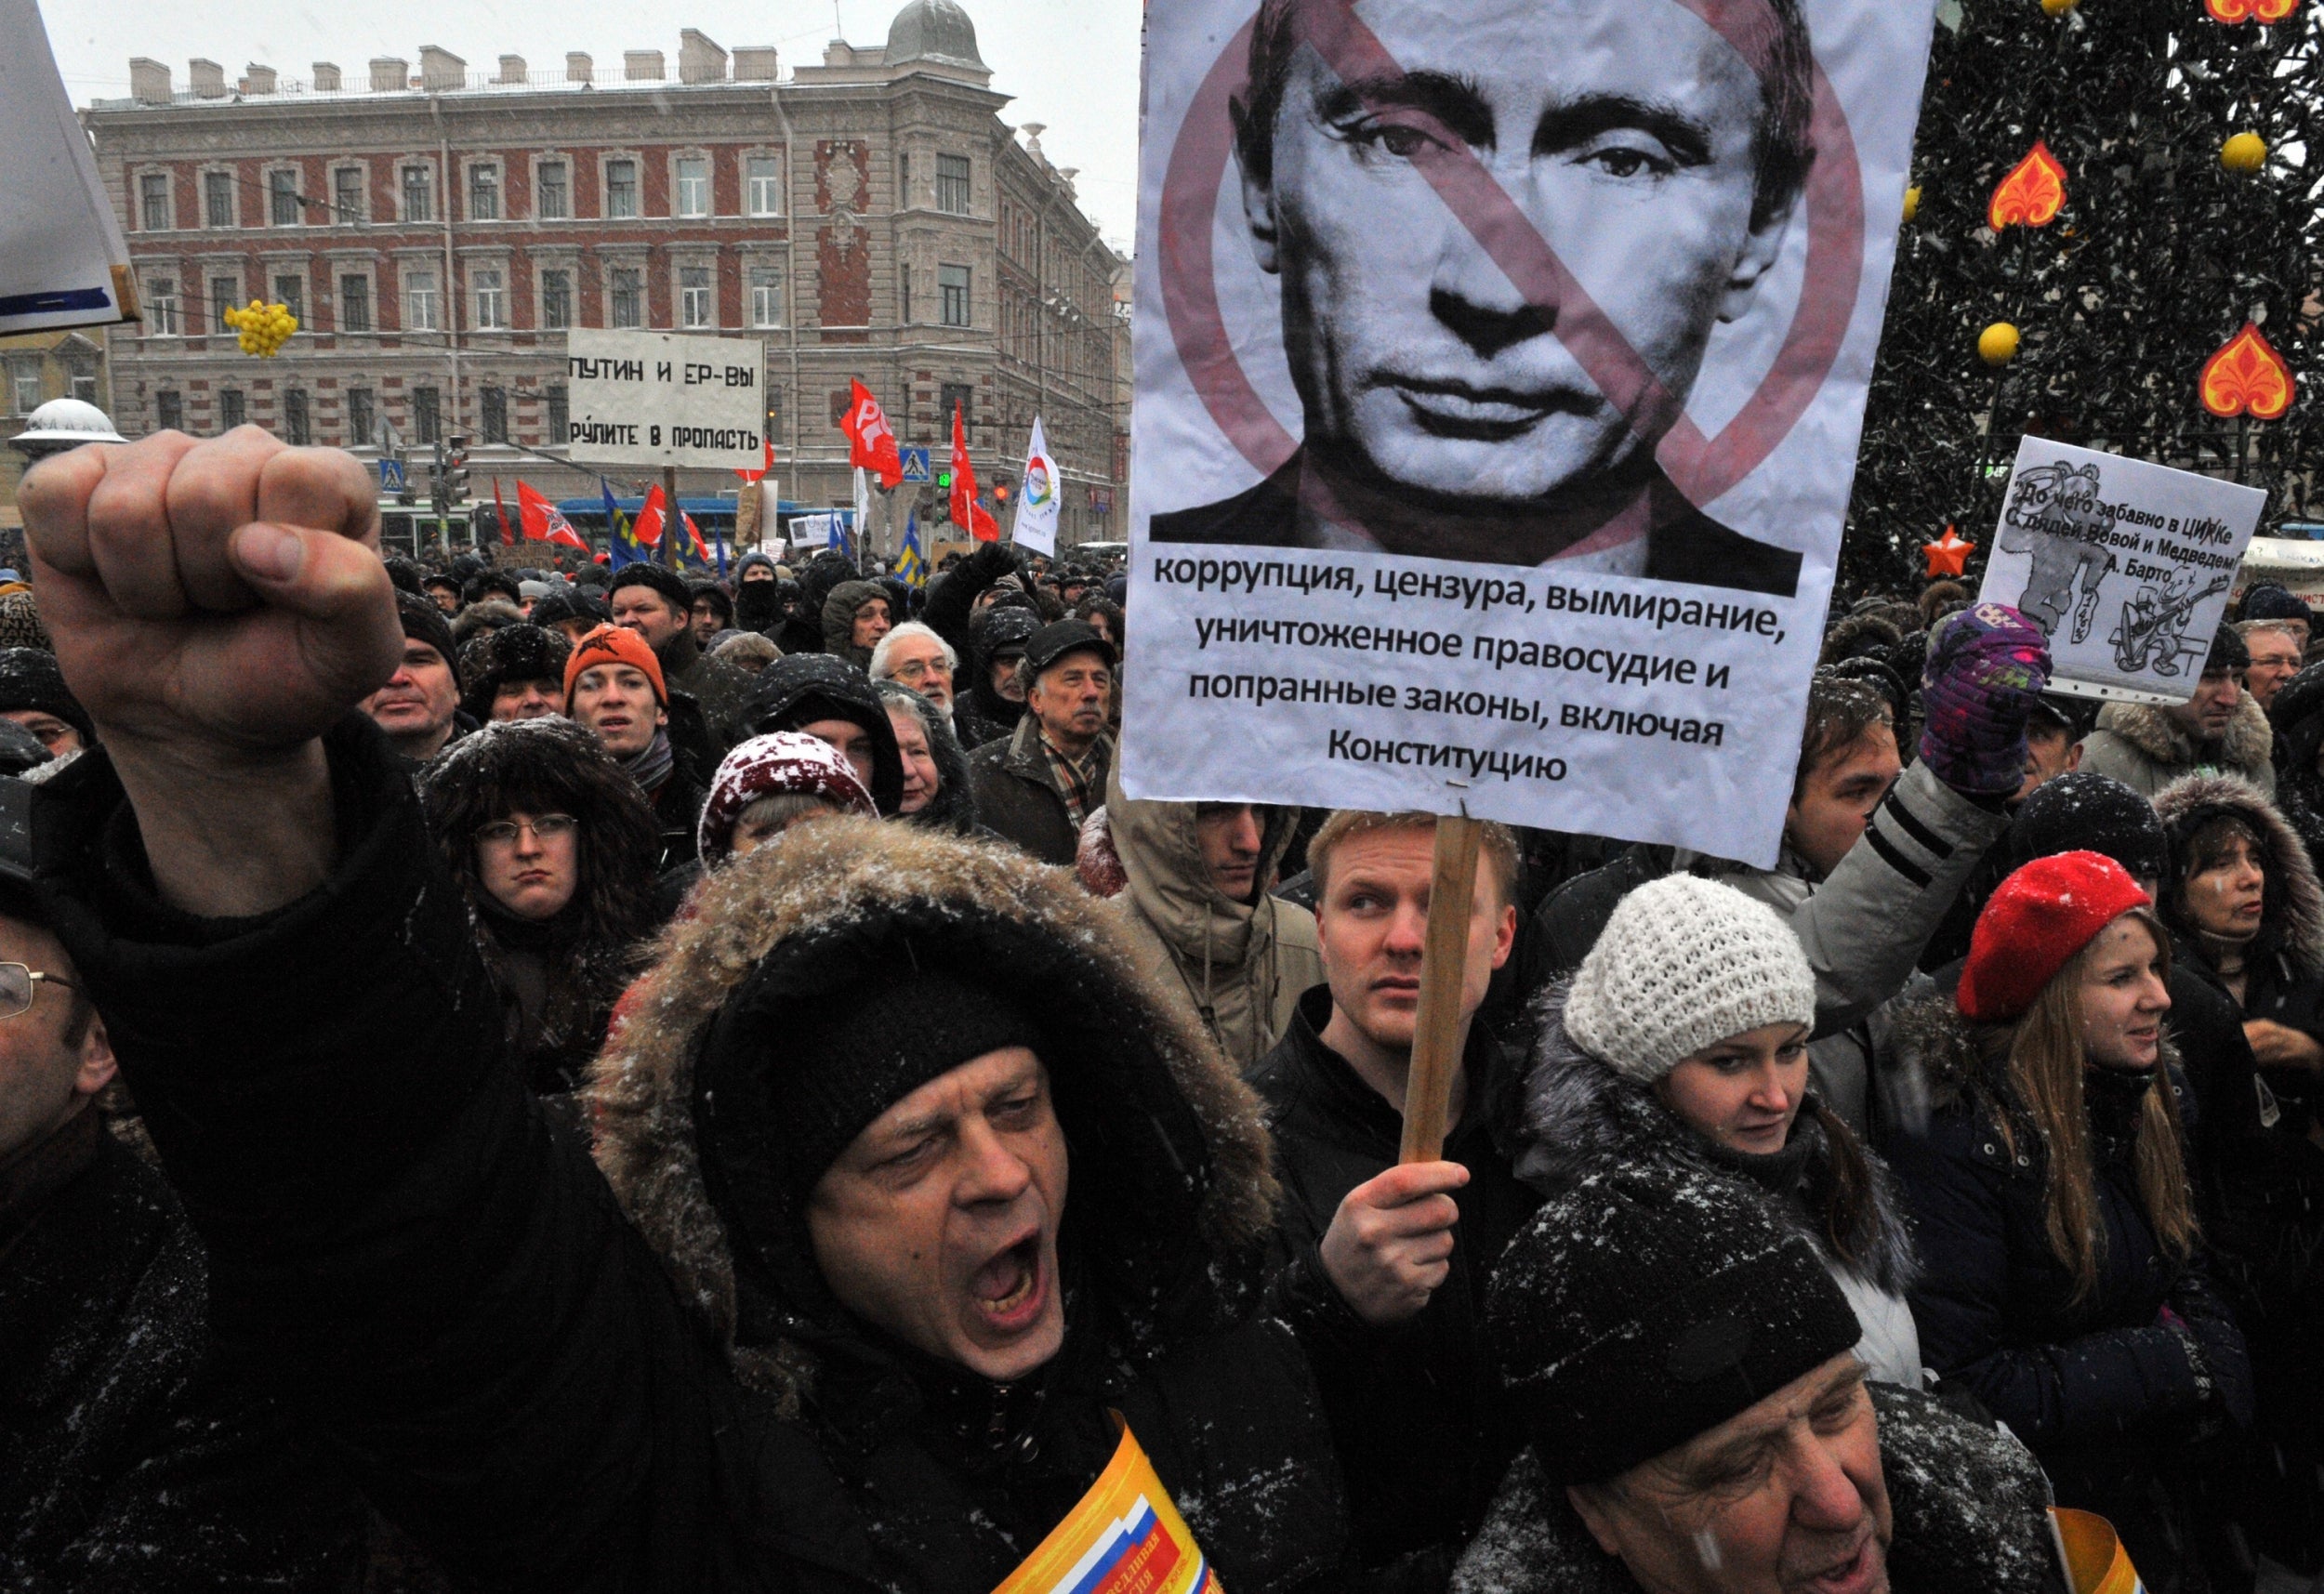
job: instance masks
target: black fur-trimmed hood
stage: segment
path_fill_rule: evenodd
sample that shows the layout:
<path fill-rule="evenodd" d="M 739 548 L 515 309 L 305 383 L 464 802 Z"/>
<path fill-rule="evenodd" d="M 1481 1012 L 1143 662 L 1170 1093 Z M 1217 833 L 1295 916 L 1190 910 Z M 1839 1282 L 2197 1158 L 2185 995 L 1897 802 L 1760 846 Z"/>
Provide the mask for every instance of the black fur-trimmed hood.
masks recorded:
<path fill-rule="evenodd" d="M 1080 1223 L 1087 1276 L 1134 1357 L 1254 1303 L 1278 1194 L 1260 1102 L 1199 1029 L 1141 982 L 1109 911 L 1058 871 L 1008 850 L 912 827 L 837 817 L 799 828 L 707 876 L 691 915 L 666 932 L 655 966 L 630 993 L 590 1082 L 598 1159 L 624 1209 L 729 1357 L 738 1377 L 795 1411 L 830 1378 L 878 1383 L 877 1353 L 834 1312 L 799 1233 L 734 1207 L 726 1192 L 765 1185 L 777 1140 L 748 1120 L 767 1070 L 784 1066 L 779 1042 L 738 1061 L 712 1031 L 731 1002 L 765 1034 L 786 1004 L 809 1004 L 888 965 L 947 969 L 980 982 L 1037 1018 L 1073 1163 L 1068 1224 Z"/>
<path fill-rule="evenodd" d="M 1568 979 L 1550 985 L 1534 1005 L 1538 1039 L 1524 1094 L 1523 1143 L 1515 1166 L 1519 1177 L 1545 1192 L 1555 1192 L 1606 1166 L 1664 1162 L 1692 1172 L 1740 1179 L 1738 1171 L 1712 1155 L 1703 1140 L 1646 1087 L 1631 1082 L 1580 1048 L 1564 1024 Z M 1873 1213 L 1868 1245 L 1855 1271 L 1868 1283 L 1890 1295 L 1904 1295 L 1916 1271 L 1912 1245 L 1887 1168 L 1868 1149 L 1862 1152 L 1871 1178 Z M 1807 1183 L 1829 1165 L 1830 1150 L 1815 1120 L 1803 1113 L 1793 1132 L 1816 1137 Z M 1832 1243 L 1790 1203 L 1775 1205 L 1829 1258 Z"/>
<path fill-rule="evenodd" d="M 2183 867 L 2182 849 L 2212 814 L 2232 813 L 2254 832 L 2266 850 L 2267 886 L 2261 935 L 2265 950 L 2283 953 L 2291 962 L 2298 978 L 2304 981 L 2324 973 L 2324 892 L 2304 843 L 2278 810 L 2253 784 L 2236 775 L 2197 774 L 2179 779 L 2154 796 L 2154 806 L 2172 841 L 2174 871 Z M 2184 931 L 2187 927 L 2174 922 L 2172 929 Z"/>

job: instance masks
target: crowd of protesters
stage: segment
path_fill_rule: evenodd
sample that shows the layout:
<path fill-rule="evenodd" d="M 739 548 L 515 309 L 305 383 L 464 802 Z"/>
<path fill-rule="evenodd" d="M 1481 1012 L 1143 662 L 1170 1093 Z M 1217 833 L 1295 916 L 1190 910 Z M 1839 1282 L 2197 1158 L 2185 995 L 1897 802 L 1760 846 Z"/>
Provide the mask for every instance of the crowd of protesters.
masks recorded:
<path fill-rule="evenodd" d="M 2298 598 L 2253 587 L 2182 706 L 2096 705 L 2051 692 L 2042 634 L 1949 582 L 1842 607 L 1827 631 L 1776 866 L 1487 824 L 1468 928 L 1448 1138 L 1437 1161 L 1398 1160 L 1434 867 L 1429 816 L 1130 799 L 1119 778 L 1125 576 L 987 544 L 915 586 L 828 551 L 792 567 L 754 552 L 719 580 L 647 564 L 563 572 L 379 559 L 360 469 L 245 433 L 64 455 L 27 480 L 32 599 L 0 659 L 0 1588 L 717 1588 L 989 1594 L 1089 1492 L 1128 1425 L 1226 1588 L 1269 1591 L 2065 1590 L 2046 1507 L 2103 1514 L 2155 1593 L 2307 1587 L 2324 1565 L 2324 680 Z"/>

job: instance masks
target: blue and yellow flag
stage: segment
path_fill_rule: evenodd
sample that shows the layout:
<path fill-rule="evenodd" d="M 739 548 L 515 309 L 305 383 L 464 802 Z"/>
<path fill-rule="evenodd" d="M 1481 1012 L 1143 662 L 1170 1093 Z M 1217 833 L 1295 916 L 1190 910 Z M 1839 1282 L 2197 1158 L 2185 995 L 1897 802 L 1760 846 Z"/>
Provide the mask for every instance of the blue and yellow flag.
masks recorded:
<path fill-rule="evenodd" d="M 608 545 L 611 568 L 618 569 L 627 564 L 651 560 L 651 553 L 635 542 L 633 522 L 621 514 L 609 483 L 601 477 L 601 490 L 608 524 Z"/>
<path fill-rule="evenodd" d="M 918 535 L 917 518 L 915 514 L 908 517 L 895 569 L 896 576 L 913 588 L 924 588 L 929 578 L 927 564 Z"/>

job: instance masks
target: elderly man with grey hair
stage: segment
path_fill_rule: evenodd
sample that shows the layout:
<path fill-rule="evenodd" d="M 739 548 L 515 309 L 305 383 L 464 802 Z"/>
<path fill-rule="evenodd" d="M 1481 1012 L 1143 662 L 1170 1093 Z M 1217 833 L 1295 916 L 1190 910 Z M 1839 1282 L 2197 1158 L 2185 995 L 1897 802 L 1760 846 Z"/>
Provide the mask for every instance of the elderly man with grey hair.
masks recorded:
<path fill-rule="evenodd" d="M 891 628 L 874 648 L 868 672 L 873 681 L 891 680 L 919 692 L 951 722 L 954 712 L 954 681 L 958 664 L 958 653 L 933 628 L 918 621 L 907 621 Z"/>
<path fill-rule="evenodd" d="M 2305 624 L 2282 617 L 2246 620 L 2237 626 L 2250 658 L 2244 672 L 2244 690 L 2263 710 L 2270 710 L 2277 692 L 2303 667 Z"/>

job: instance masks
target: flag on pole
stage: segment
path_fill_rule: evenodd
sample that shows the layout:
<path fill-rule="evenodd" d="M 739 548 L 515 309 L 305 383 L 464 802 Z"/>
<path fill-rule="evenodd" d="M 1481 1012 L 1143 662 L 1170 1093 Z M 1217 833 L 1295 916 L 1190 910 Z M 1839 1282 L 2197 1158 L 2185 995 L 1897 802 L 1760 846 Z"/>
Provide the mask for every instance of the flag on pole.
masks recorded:
<path fill-rule="evenodd" d="M 858 468 L 853 472 L 853 493 L 854 528 L 858 551 L 865 560 L 869 559 L 872 550 L 868 539 L 871 496 L 867 475 L 865 469 Z"/>
<path fill-rule="evenodd" d="M 956 404 L 953 425 L 951 468 L 953 479 L 948 509 L 955 523 L 969 531 L 975 541 L 998 541 L 998 526 L 993 516 L 978 505 L 976 481 L 965 435 L 965 426 L 960 407 Z"/>
<path fill-rule="evenodd" d="M 768 436 L 764 441 L 764 466 L 759 469 L 739 469 L 735 473 L 745 483 L 757 483 L 774 470 L 774 447 L 772 437 Z"/>
<path fill-rule="evenodd" d="M 1042 422 L 1038 415 L 1035 416 L 1011 534 L 1012 541 L 1040 554 L 1054 556 L 1062 494 L 1059 470 L 1047 447 Z"/>
<path fill-rule="evenodd" d="M 631 527 L 631 538 L 641 548 L 659 549 L 666 515 L 664 494 L 658 484 L 648 489 L 642 501 L 640 509 Z"/>
<path fill-rule="evenodd" d="M 860 380 L 852 379 L 851 403 L 839 425 L 850 440 L 850 461 L 856 468 L 877 471 L 883 485 L 892 489 L 903 481 L 903 466 L 898 441 L 878 402 Z"/>
<path fill-rule="evenodd" d="M 574 530 L 558 507 L 528 483 L 520 479 L 518 485 L 519 510 L 525 537 L 530 540 L 543 540 L 588 551 L 588 544 Z"/>
<path fill-rule="evenodd" d="M 501 545 L 505 547 L 513 546 L 515 539 L 497 478 L 495 474 L 492 479 Z"/>
<path fill-rule="evenodd" d="M 919 543 L 916 514 L 907 514 L 907 524 L 903 536 L 895 573 L 905 584 L 916 588 L 924 588 L 928 580 L 926 560 Z"/>

